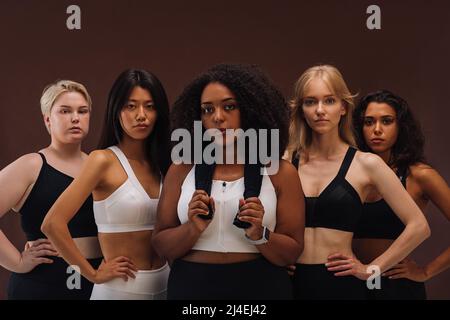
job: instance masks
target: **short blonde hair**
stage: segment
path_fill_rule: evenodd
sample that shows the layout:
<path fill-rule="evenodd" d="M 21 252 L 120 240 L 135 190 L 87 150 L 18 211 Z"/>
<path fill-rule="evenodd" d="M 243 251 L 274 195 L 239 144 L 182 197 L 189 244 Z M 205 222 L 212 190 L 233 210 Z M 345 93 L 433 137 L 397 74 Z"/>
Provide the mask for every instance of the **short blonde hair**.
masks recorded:
<path fill-rule="evenodd" d="M 88 104 L 90 110 L 92 106 L 92 101 L 90 96 L 85 86 L 77 82 L 69 80 L 60 80 L 56 82 L 49 85 L 44 89 L 40 100 L 41 110 L 43 115 L 47 115 L 51 113 L 50 112 L 55 102 L 61 94 L 68 92 L 77 92 L 81 94 L 86 100 Z"/>
<path fill-rule="evenodd" d="M 339 135 L 342 140 L 352 146 L 356 146 L 354 135 L 352 120 L 352 116 L 355 105 L 353 99 L 357 96 L 351 94 L 344 80 L 342 75 L 336 67 L 329 65 L 317 65 L 306 70 L 300 77 L 295 84 L 294 95 L 290 102 L 291 111 L 290 128 L 290 142 L 288 148 L 288 153 L 292 155 L 295 152 L 299 153 L 304 152 L 307 159 L 308 149 L 312 142 L 312 130 L 306 122 L 303 112 L 302 105 L 306 89 L 312 80 L 318 78 L 322 79 L 333 93 L 335 95 L 342 100 L 346 110 L 346 114 L 342 116 L 339 125 Z"/>

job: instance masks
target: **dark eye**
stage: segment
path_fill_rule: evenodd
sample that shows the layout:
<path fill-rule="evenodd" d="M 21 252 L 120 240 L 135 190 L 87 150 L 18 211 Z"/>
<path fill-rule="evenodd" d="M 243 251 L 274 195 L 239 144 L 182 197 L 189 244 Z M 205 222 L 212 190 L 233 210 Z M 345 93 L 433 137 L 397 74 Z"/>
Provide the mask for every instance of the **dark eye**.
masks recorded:
<path fill-rule="evenodd" d="M 205 114 L 209 114 L 213 112 L 214 112 L 214 110 L 213 106 L 208 105 L 205 105 L 201 106 L 202 113 Z"/>
<path fill-rule="evenodd" d="M 88 113 L 88 109 L 83 109 L 79 111 L 79 113 L 84 114 Z"/>
<path fill-rule="evenodd" d="M 135 105 L 130 103 L 130 104 L 127 105 L 127 108 L 131 110 L 132 110 L 137 106 Z"/>
<path fill-rule="evenodd" d="M 326 105 L 333 105 L 336 101 L 336 99 L 331 97 L 327 98 L 326 98 L 324 102 Z"/>
<path fill-rule="evenodd" d="M 372 126 L 374 122 L 373 119 L 369 118 L 365 118 L 367 119 L 364 119 L 364 125 L 367 126 Z"/>
<path fill-rule="evenodd" d="M 236 107 L 236 106 L 232 104 L 228 104 L 224 106 L 224 110 L 230 111 L 235 109 Z"/>
<path fill-rule="evenodd" d="M 148 104 L 146 107 L 150 110 L 151 110 L 155 109 L 155 105 L 153 104 Z"/>
<path fill-rule="evenodd" d="M 385 125 L 389 125 L 393 123 L 394 121 L 394 119 L 390 118 L 384 118 L 383 120 L 383 124 Z"/>
<path fill-rule="evenodd" d="M 315 104 L 315 100 L 313 99 L 306 99 L 303 101 L 303 105 L 306 106 L 311 106 Z"/>

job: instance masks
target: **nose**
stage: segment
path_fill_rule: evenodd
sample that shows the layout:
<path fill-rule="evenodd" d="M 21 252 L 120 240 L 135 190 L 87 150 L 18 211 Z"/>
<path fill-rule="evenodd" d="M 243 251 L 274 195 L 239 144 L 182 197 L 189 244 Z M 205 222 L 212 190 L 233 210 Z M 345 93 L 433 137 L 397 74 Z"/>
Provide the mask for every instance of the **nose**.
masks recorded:
<path fill-rule="evenodd" d="M 376 135 L 380 135 L 382 134 L 382 130 L 381 123 L 378 121 L 375 123 L 374 132 Z"/>
<path fill-rule="evenodd" d="M 74 123 L 78 123 L 80 119 L 79 118 L 79 113 L 77 112 L 73 112 L 72 115 L 72 122 Z"/>
<path fill-rule="evenodd" d="M 319 101 L 317 105 L 316 112 L 316 114 L 321 115 L 325 113 L 325 111 L 322 101 Z"/>
<path fill-rule="evenodd" d="M 137 115 L 136 116 L 136 120 L 139 121 L 144 121 L 146 117 L 145 111 L 143 106 L 140 106 L 138 109 Z"/>
<path fill-rule="evenodd" d="M 223 108 L 218 107 L 217 109 L 216 107 L 213 116 L 213 118 L 214 122 L 219 123 L 224 121 L 224 113 L 222 109 Z"/>

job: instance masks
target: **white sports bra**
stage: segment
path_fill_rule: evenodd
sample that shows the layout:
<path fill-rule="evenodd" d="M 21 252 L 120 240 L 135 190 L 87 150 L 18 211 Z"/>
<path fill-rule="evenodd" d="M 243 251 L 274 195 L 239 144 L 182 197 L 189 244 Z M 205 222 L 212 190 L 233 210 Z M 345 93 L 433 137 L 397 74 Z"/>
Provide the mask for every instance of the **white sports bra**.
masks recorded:
<path fill-rule="evenodd" d="M 153 230 L 156 219 L 156 212 L 159 199 L 150 198 L 136 177 L 124 153 L 116 145 L 108 148 L 114 152 L 121 164 L 128 177 L 126 181 L 107 198 L 103 200 L 93 202 L 93 210 L 98 232 L 103 233 L 109 233 L 130 232 L 146 230 Z M 162 185 L 160 182 L 160 194 Z"/>
<path fill-rule="evenodd" d="M 226 181 L 212 180 L 211 195 L 214 199 L 215 203 L 215 210 L 213 218 L 192 249 L 197 250 L 220 252 L 259 252 L 255 245 L 250 244 L 245 236 L 245 231 L 233 225 L 233 221 L 238 210 L 239 203 L 239 199 L 243 198 L 244 188 L 244 177 L 233 181 Z M 276 225 L 276 218 L 277 198 L 275 190 L 270 178 L 266 173 L 263 178 L 261 188 L 259 199 L 264 207 L 263 225 L 273 232 Z M 195 164 L 183 182 L 177 208 L 179 221 L 183 224 L 188 221 L 188 205 L 195 190 Z"/>

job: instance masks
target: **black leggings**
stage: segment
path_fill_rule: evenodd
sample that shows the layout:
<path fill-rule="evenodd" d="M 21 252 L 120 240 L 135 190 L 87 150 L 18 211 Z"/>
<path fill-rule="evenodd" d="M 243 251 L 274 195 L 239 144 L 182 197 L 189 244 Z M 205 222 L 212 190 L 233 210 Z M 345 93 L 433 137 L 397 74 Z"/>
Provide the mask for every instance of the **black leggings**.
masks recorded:
<path fill-rule="evenodd" d="M 324 264 L 296 264 L 296 269 L 293 277 L 294 291 L 294 295 L 295 299 L 306 300 L 362 300 L 366 298 L 366 282 L 359 279 L 353 276 L 347 276 L 339 277 L 335 276 L 333 272 L 328 271 Z"/>
<path fill-rule="evenodd" d="M 73 276 L 75 272 L 69 269 L 69 273 L 67 272 L 68 264 L 61 258 L 52 256 L 53 264 L 42 264 L 35 267 L 31 272 L 19 274 L 20 273 L 12 273 L 8 285 L 8 300 L 89 300 L 92 290 L 93 284 L 80 275 L 80 288 L 68 289 L 67 282 L 69 277 Z M 97 259 L 90 259 L 88 260 L 95 269 L 100 265 L 102 258 Z M 69 283 L 73 283 L 71 280 Z"/>
<path fill-rule="evenodd" d="M 227 264 L 212 264 L 191 262 L 182 260 L 175 260 L 172 266 L 168 281 L 168 300 L 195 300 L 199 299 L 216 300 L 230 299 L 231 300 L 241 300 L 243 299 L 254 300 L 282 299 L 287 300 L 292 300 L 292 286 L 288 275 L 285 269 L 274 265 L 262 257 L 254 260 L 244 262 Z"/>
<path fill-rule="evenodd" d="M 370 290 L 366 288 L 367 299 L 370 300 L 426 300 L 427 297 L 426 294 L 425 286 L 423 282 L 417 282 L 407 279 L 390 279 L 386 277 L 381 277 L 380 285 L 380 289 L 374 289 Z"/>

